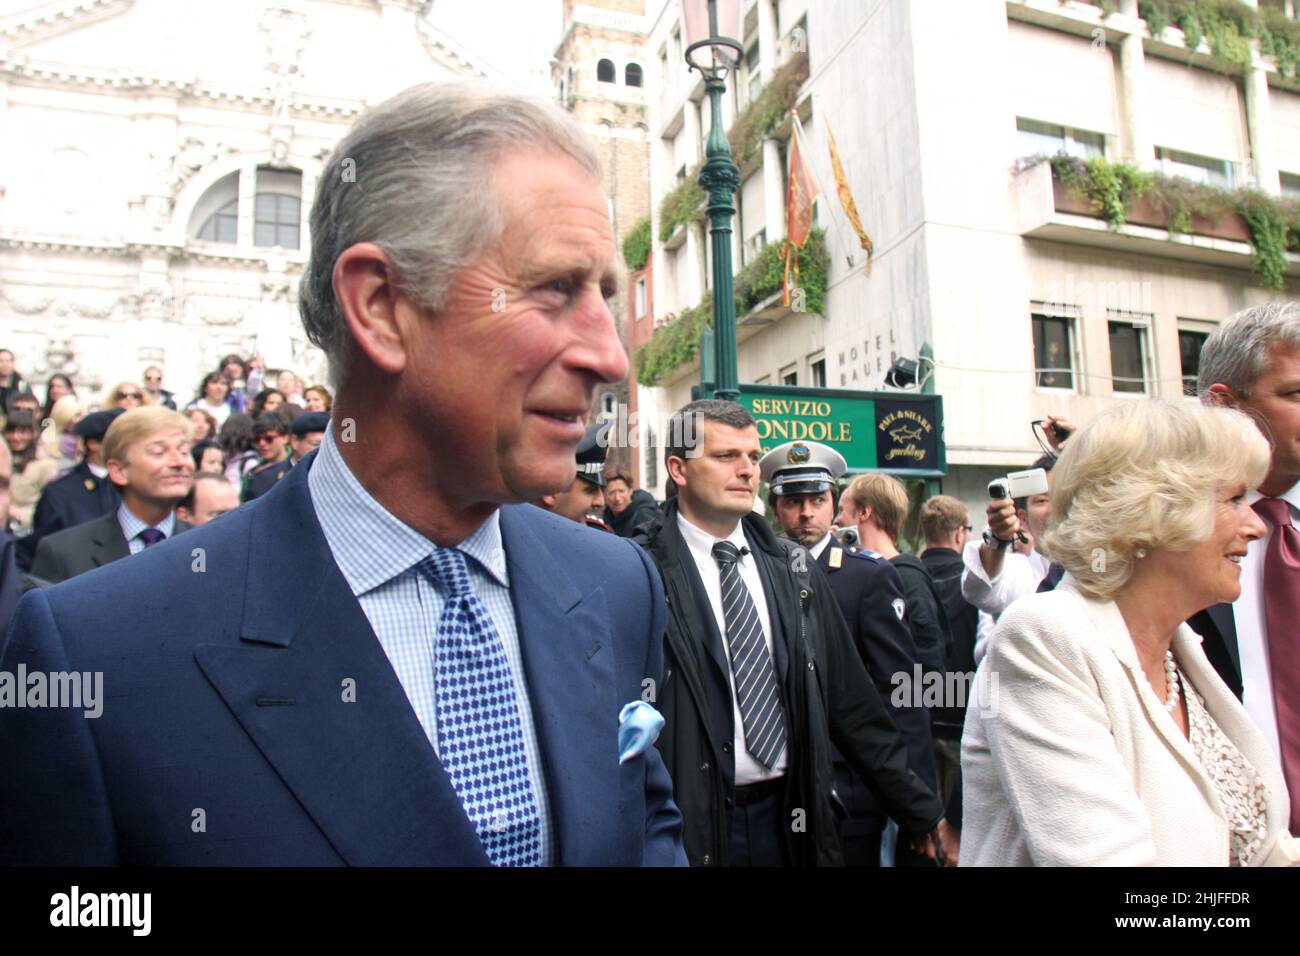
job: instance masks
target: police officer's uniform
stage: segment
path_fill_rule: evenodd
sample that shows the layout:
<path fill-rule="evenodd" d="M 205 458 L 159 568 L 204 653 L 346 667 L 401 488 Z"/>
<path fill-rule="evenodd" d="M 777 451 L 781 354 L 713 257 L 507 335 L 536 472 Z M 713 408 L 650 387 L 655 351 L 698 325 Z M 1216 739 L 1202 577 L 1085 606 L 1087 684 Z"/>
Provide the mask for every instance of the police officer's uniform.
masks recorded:
<path fill-rule="evenodd" d="M 607 445 L 601 441 L 603 431 L 607 431 L 609 427 L 601 423 L 587 428 L 582 441 L 576 451 L 577 478 L 597 487 L 604 488 L 606 483 L 603 473 L 607 454 Z M 590 527 L 613 533 L 613 529 L 597 516 L 586 514 L 585 523 Z"/>
<path fill-rule="evenodd" d="M 892 677 L 903 673 L 912 681 L 918 656 L 905 619 L 906 609 L 901 579 L 890 562 L 874 551 L 842 544 L 833 533 L 809 548 L 828 580 L 860 656 L 907 745 L 910 768 L 933 789 L 936 783 L 929 715 L 924 707 L 894 706 L 898 685 Z M 815 442 L 789 442 L 769 451 L 760 462 L 760 474 L 775 496 L 830 492 L 848 468 L 843 457 L 831 447 Z M 867 787 L 838 755 L 834 767 L 836 791 L 849 817 L 840 824 L 846 865 L 874 866 L 879 864 L 880 837 L 887 821 Z M 905 705 L 913 703 L 909 693 Z"/>
<path fill-rule="evenodd" d="M 24 571 L 29 571 L 39 540 L 55 532 L 78 525 L 115 512 L 120 504 L 119 496 L 108 478 L 95 475 L 84 458 L 79 464 L 51 480 L 45 487 L 33 514 L 33 532 L 16 541 L 15 554 L 16 563 Z M 125 411 L 121 407 L 109 410 L 94 412 L 83 417 L 72 428 L 73 433 L 83 439 L 102 440 L 112 422 Z"/>

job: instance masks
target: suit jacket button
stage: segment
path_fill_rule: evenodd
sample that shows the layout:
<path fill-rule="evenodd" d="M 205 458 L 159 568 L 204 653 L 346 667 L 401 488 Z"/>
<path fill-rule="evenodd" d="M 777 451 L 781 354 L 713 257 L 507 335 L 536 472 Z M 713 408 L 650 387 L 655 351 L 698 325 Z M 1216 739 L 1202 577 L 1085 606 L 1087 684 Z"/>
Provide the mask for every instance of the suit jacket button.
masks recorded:
<path fill-rule="evenodd" d="M 702 863 L 706 865 L 711 864 L 711 855 L 705 854 L 702 858 Z"/>
<path fill-rule="evenodd" d="M 700 770 L 703 772 L 707 772 L 709 769 L 709 763 L 705 762 L 701 764 Z"/>
<path fill-rule="evenodd" d="M 722 748 L 725 753 L 732 753 L 732 743 L 725 743 Z"/>

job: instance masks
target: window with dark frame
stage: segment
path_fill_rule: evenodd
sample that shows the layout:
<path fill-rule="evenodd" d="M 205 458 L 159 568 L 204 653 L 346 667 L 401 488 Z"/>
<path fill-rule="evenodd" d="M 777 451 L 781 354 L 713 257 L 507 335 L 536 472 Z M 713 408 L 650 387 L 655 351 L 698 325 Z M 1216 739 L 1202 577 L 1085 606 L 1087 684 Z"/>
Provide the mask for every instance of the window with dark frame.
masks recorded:
<path fill-rule="evenodd" d="M 1179 328 L 1178 333 L 1183 395 L 1188 396 L 1196 396 L 1201 350 L 1209 336 L 1208 332 Z"/>
<path fill-rule="evenodd" d="M 1119 393 L 1141 394 L 1147 392 L 1146 365 L 1146 327 L 1127 322 L 1109 321 L 1108 325 L 1111 361 L 1113 391 Z"/>
<path fill-rule="evenodd" d="M 826 363 L 824 358 L 816 361 L 810 364 L 810 374 L 812 387 L 826 388 Z"/>
<path fill-rule="evenodd" d="M 277 193 L 258 193 L 255 198 L 254 209 L 254 245 L 265 247 L 274 246 L 289 249 L 299 248 L 301 205 L 299 197 Z"/>
<path fill-rule="evenodd" d="M 616 82 L 616 70 L 612 61 L 608 59 L 600 59 L 597 65 L 597 81 L 611 84 Z"/>
<path fill-rule="evenodd" d="M 1031 317 L 1034 349 L 1035 383 L 1037 387 L 1073 389 L 1075 372 L 1072 343 L 1073 318 L 1066 316 L 1036 314 Z"/>
<path fill-rule="evenodd" d="M 643 83 L 643 74 L 642 67 L 636 63 L 629 63 L 625 68 L 625 85 L 629 87 L 642 87 Z"/>

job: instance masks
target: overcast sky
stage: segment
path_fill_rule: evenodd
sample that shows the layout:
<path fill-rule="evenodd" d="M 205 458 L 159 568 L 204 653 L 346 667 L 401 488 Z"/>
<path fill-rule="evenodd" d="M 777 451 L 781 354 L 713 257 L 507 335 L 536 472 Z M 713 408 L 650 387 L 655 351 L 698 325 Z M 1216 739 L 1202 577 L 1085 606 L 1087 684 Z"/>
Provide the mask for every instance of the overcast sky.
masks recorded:
<path fill-rule="evenodd" d="M 560 39 L 562 24 L 561 0 L 436 0 L 430 12 L 430 21 L 469 51 L 507 75 L 524 84 L 540 72 L 549 78 L 548 61 Z"/>

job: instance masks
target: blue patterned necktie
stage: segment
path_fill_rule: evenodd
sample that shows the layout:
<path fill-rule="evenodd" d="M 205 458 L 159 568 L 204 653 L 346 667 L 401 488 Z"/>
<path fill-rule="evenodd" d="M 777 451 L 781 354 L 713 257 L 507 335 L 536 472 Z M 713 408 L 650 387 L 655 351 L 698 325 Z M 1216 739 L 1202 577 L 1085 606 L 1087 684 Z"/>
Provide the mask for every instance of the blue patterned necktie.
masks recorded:
<path fill-rule="evenodd" d="M 723 608 L 737 700 L 742 718 L 746 750 L 767 769 L 773 768 L 785 745 L 785 724 L 772 662 L 761 624 L 749 591 L 739 573 L 739 550 L 731 542 L 719 541 L 712 546 L 712 554 L 719 565 Z"/>
<path fill-rule="evenodd" d="M 493 866 L 535 866 L 540 864 L 540 813 L 532 786 L 514 680 L 497 631 L 483 602 L 473 593 L 464 554 L 453 548 L 440 548 L 417 565 L 417 570 L 431 580 L 444 598 L 434 647 L 437 733 L 440 760 Z"/>
<path fill-rule="evenodd" d="M 139 532 L 136 537 L 144 542 L 144 547 L 147 548 L 159 543 L 165 539 L 165 535 L 161 530 L 152 527 L 148 527 Z"/>

